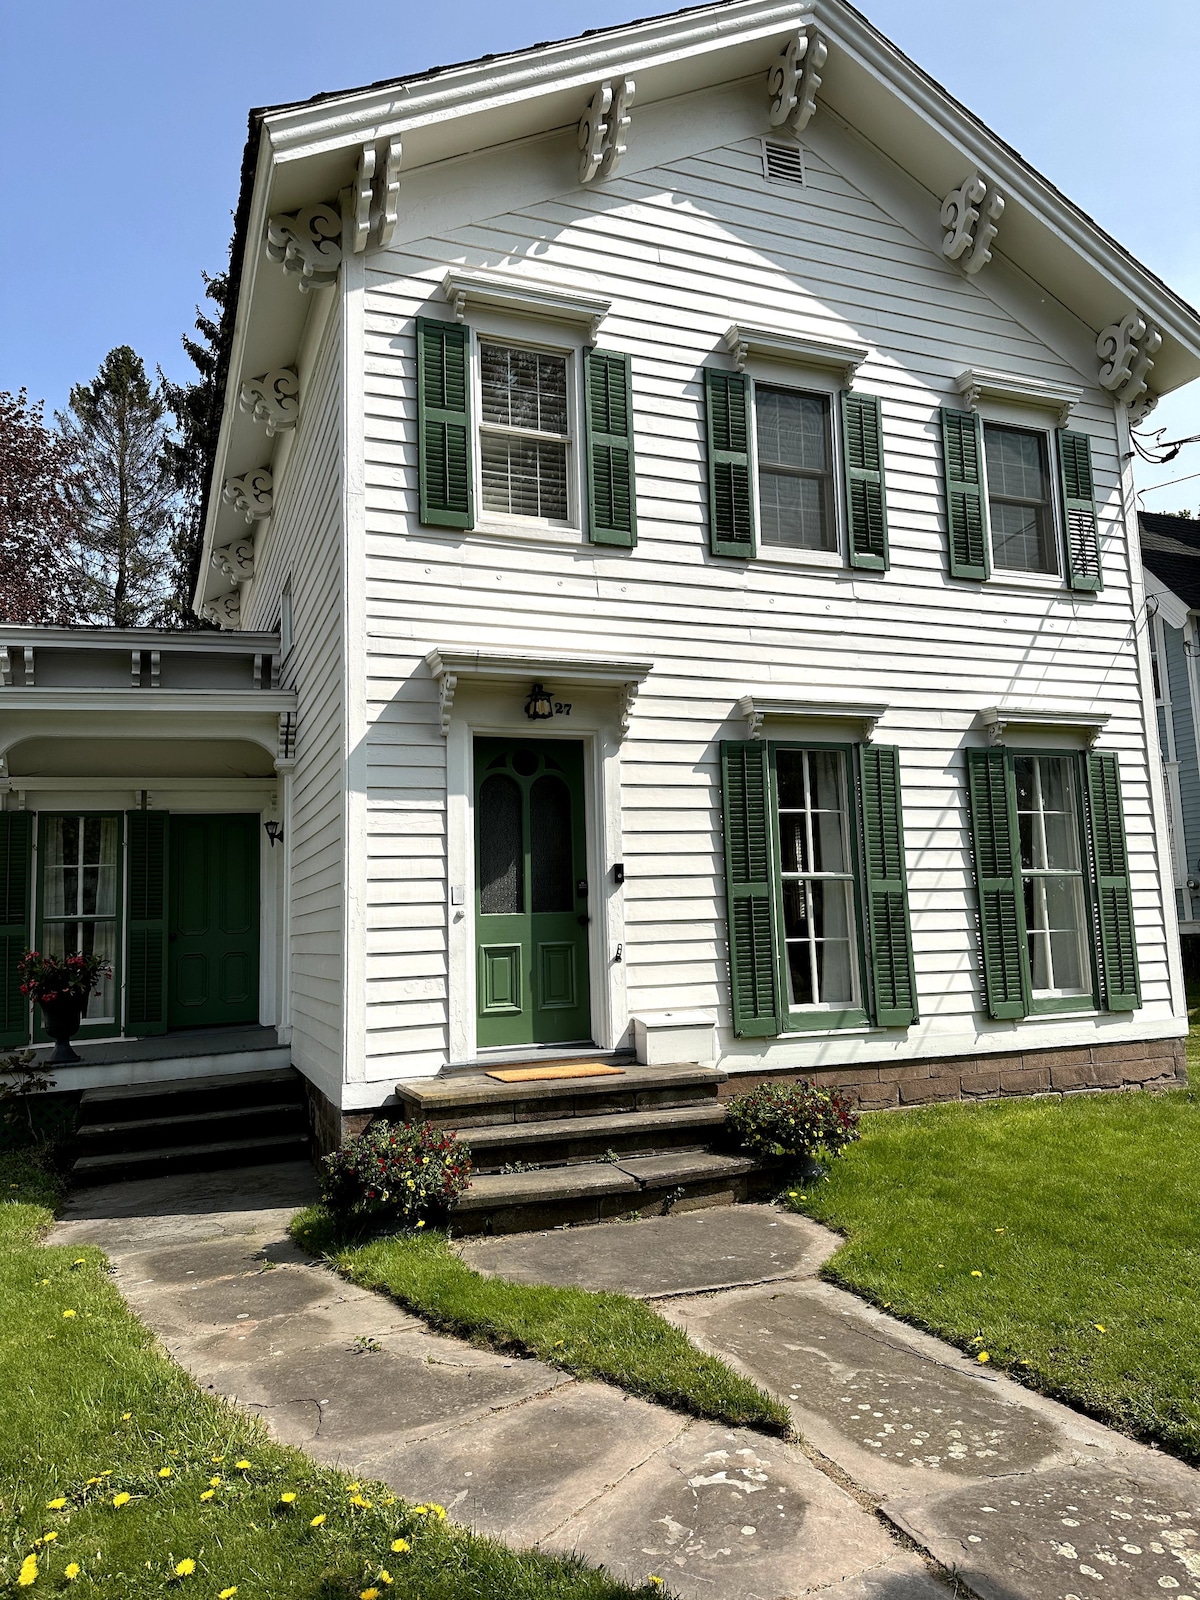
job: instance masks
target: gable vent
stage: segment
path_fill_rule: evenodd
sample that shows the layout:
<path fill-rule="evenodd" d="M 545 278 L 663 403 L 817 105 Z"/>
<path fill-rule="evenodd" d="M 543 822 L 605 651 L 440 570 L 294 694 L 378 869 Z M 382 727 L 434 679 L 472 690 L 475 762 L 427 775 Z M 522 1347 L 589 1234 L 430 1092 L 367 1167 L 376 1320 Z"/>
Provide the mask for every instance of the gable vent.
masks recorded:
<path fill-rule="evenodd" d="M 763 140 L 765 177 L 771 181 L 799 186 L 805 185 L 804 153 L 801 147 L 767 140 Z"/>

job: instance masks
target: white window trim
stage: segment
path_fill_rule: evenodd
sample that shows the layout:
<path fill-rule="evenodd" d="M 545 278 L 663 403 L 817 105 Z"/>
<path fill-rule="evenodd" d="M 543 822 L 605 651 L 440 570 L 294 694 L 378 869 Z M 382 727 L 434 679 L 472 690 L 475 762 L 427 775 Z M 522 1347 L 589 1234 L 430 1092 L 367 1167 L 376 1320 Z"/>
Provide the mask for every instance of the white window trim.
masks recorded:
<path fill-rule="evenodd" d="M 476 513 L 473 532 L 575 544 L 582 542 L 586 491 L 584 481 L 582 362 L 583 341 L 560 328 L 513 328 L 507 318 L 485 318 L 471 325 L 471 346 L 473 458 L 473 483 Z M 566 476 L 568 507 L 567 520 L 526 517 L 485 509 L 483 497 L 481 438 L 487 426 L 483 420 L 481 343 L 493 344 L 566 358 L 568 423 Z M 559 439 L 557 435 L 542 435 L 548 439 Z"/>
<path fill-rule="evenodd" d="M 980 411 L 980 464 L 991 575 L 989 581 L 1029 588 L 1058 592 L 1069 588 L 1064 535 L 1065 519 L 1061 503 L 1056 432 L 1042 423 Z M 1045 443 L 1049 493 L 1049 504 L 1058 570 L 1054 573 L 1038 573 L 998 566 L 995 559 L 986 448 L 986 430 L 989 425 L 1041 435 Z"/>
<path fill-rule="evenodd" d="M 842 374 L 834 370 L 756 360 L 745 367 L 750 378 L 748 446 L 755 520 L 756 561 L 843 571 L 849 569 L 848 513 L 845 501 L 843 442 L 840 397 L 843 386 Z M 757 437 L 757 389 L 759 385 L 823 396 L 829 400 L 833 513 L 836 548 L 832 550 L 811 550 L 765 543 L 763 539 Z"/>
<path fill-rule="evenodd" d="M 1168 838 L 1175 889 L 1182 894 L 1188 894 L 1188 870 L 1178 761 L 1164 759 L 1162 763 L 1166 792 L 1168 816 Z"/>

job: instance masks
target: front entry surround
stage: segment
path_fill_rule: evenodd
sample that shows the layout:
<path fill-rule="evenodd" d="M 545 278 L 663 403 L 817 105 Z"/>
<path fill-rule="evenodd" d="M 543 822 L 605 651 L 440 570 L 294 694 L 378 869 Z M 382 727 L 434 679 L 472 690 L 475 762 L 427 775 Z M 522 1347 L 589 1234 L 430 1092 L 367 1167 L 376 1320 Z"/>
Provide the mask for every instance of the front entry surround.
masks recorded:
<path fill-rule="evenodd" d="M 426 661 L 440 688 L 447 748 L 447 821 L 449 993 L 448 1063 L 476 1060 L 483 1045 L 478 1024 L 479 1009 L 475 789 L 475 740 L 489 738 L 534 740 L 550 749 L 555 741 L 566 741 L 580 750 L 584 807 L 583 858 L 588 886 L 586 937 L 591 1042 L 601 1051 L 631 1044 L 623 958 L 624 890 L 613 867 L 623 864 L 619 776 L 620 754 L 637 690 L 651 671 L 651 664 L 605 658 L 505 655 L 445 650 L 431 651 Z M 537 685 L 553 709 L 550 716 L 532 720 L 525 709 Z"/>

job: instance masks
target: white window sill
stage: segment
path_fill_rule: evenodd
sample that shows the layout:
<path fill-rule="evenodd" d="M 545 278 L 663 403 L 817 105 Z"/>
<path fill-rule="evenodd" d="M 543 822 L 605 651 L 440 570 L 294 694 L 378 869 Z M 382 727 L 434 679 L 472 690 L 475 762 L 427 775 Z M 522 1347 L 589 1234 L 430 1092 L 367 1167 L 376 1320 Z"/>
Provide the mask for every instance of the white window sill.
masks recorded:
<path fill-rule="evenodd" d="M 1072 594 L 1076 592 L 1070 590 L 1061 574 L 1048 574 L 1026 573 L 1018 571 L 993 567 L 988 587 L 1010 587 L 1018 589 L 1031 589 L 1049 592 Z"/>
<path fill-rule="evenodd" d="M 576 546 L 584 542 L 582 530 L 555 524 L 516 520 L 510 522 L 492 519 L 487 521 L 477 521 L 473 529 L 463 531 L 449 530 L 457 537 L 483 536 L 505 542 L 521 541 L 531 543 Z M 437 529 L 423 528 L 424 533 L 437 533 Z"/>
<path fill-rule="evenodd" d="M 846 562 L 839 551 L 819 551 L 764 544 L 760 541 L 756 558 L 758 564 L 765 562 L 777 562 L 781 564 L 840 570 L 846 570 Z"/>

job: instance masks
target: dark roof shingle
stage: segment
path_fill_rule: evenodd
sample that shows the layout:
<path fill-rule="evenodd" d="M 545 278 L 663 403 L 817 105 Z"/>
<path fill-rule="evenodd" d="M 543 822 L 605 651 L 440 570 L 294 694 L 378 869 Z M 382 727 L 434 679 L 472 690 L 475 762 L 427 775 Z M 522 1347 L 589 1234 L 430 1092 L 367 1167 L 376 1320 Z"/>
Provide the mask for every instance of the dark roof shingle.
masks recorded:
<path fill-rule="evenodd" d="M 1190 608 L 1200 610 L 1200 520 L 1172 514 L 1139 513 L 1140 543 L 1144 565 Z"/>

